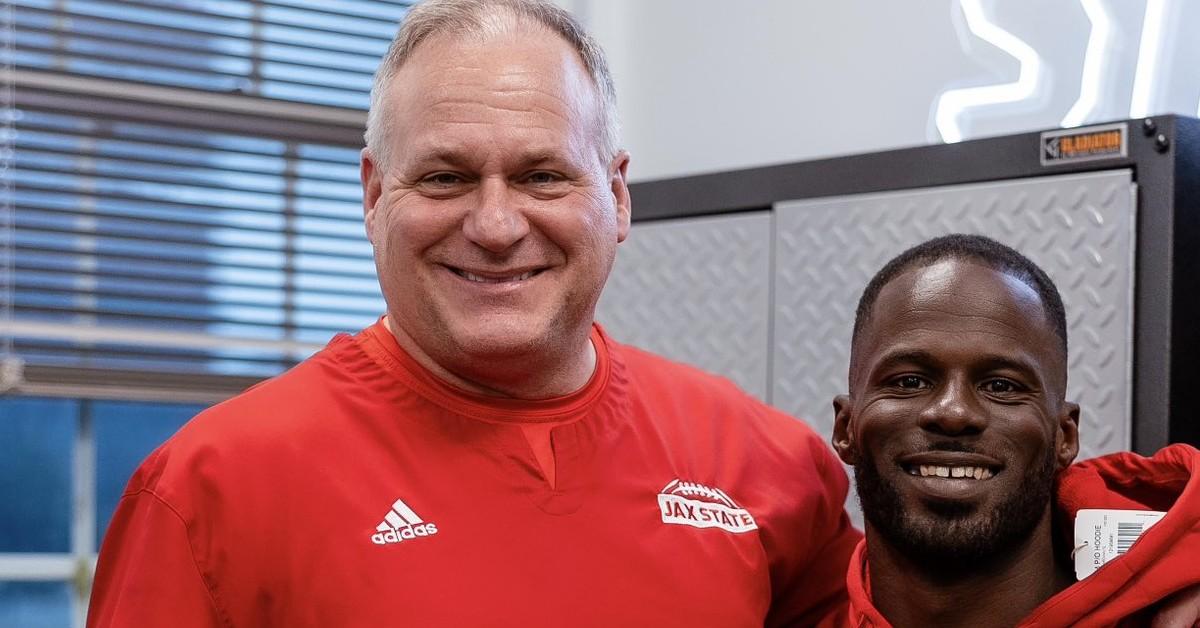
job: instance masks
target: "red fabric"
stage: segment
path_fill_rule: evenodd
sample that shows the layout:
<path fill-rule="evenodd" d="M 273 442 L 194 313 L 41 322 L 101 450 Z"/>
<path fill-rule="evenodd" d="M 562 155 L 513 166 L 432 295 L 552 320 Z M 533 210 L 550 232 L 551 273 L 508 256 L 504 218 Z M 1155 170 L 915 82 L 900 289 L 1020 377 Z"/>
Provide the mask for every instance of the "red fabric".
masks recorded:
<path fill-rule="evenodd" d="M 801 423 L 751 399 L 726 381 L 613 342 L 597 328 L 592 336 L 598 352 L 596 374 L 585 388 L 564 398 L 531 402 L 487 398 L 456 390 L 416 365 L 378 325 L 354 338 L 342 336 L 294 370 L 200 414 L 146 460 L 132 478 L 102 547 L 89 620 L 91 626 L 675 626 L 811 625 L 846 603 L 842 573 L 860 536 L 842 511 L 848 480 L 822 439 Z M 675 479 L 717 489 L 752 515 L 759 529 L 739 533 L 663 522 L 658 494 Z M 558 486 L 548 486 L 518 421 L 571 421 L 551 431 Z M 379 545 L 372 538 L 398 498 L 420 520 L 423 535 Z"/>
<path fill-rule="evenodd" d="M 1059 520 L 1072 539 L 1074 515 L 1081 508 L 1133 509 L 1167 511 L 1168 515 L 1144 533 L 1127 553 L 1103 566 L 1097 572 L 1062 591 L 1037 607 L 1018 628 L 1078 626 L 1083 627 L 1122 626 L 1149 626 L 1150 614 L 1146 609 L 1172 593 L 1200 584 L 1200 452 L 1188 445 L 1178 444 L 1166 447 L 1149 459 L 1129 452 L 1113 454 L 1077 463 L 1060 475 L 1057 498 Z M 864 541 L 854 551 L 847 574 L 850 609 L 844 620 L 824 625 L 884 628 L 892 626 L 871 603 Z"/>
<path fill-rule="evenodd" d="M 521 423 L 522 431 L 546 482 L 552 488 L 556 488 L 556 475 L 555 456 L 551 438 L 553 429 L 565 423 L 557 422 L 553 423 Z"/>

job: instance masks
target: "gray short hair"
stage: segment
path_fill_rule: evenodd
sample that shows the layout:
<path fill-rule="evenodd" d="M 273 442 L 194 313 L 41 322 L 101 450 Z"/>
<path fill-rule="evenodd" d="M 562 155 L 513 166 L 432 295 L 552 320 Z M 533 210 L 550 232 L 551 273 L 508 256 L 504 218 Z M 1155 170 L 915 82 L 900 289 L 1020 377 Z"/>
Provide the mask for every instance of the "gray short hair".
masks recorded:
<path fill-rule="evenodd" d="M 615 88 L 603 50 L 570 13 L 546 0 L 426 0 L 413 7 L 408 13 L 375 74 L 365 136 L 366 145 L 378 162 L 387 162 L 386 140 L 389 124 L 384 114 L 383 101 L 392 78 L 422 42 L 431 37 L 446 33 L 462 35 L 498 33 L 521 21 L 538 25 L 560 36 L 574 48 L 592 79 L 598 93 L 603 125 L 601 145 L 605 158 L 615 155 L 619 148 L 619 125 L 617 113 Z"/>

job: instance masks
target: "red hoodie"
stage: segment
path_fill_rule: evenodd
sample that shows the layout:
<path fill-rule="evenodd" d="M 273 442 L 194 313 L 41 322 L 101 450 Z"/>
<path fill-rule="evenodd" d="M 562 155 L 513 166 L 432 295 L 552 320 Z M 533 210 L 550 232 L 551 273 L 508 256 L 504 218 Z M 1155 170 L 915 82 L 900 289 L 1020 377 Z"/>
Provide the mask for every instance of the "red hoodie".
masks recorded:
<path fill-rule="evenodd" d="M 1150 459 L 1126 451 L 1078 463 L 1060 474 L 1057 498 L 1059 519 L 1069 531 L 1077 511 L 1084 508 L 1151 510 L 1168 511 L 1167 516 L 1146 531 L 1127 553 L 1109 562 L 1093 574 L 1056 594 L 1035 609 L 1019 624 L 1017 628 L 1056 627 L 1148 626 L 1150 617 L 1142 611 L 1172 593 L 1200 583 L 1200 450 L 1178 443 L 1162 449 Z M 872 604 L 865 541 L 859 541 L 846 576 L 851 606 L 842 626 L 885 628 L 892 626 Z"/>

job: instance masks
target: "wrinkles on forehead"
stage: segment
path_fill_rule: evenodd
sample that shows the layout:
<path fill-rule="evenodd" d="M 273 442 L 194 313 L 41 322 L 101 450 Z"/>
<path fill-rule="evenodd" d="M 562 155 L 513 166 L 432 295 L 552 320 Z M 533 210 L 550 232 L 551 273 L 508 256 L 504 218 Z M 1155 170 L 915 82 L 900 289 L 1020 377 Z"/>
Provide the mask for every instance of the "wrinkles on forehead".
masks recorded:
<path fill-rule="evenodd" d="M 475 98 L 458 96 L 473 87 L 463 84 L 454 86 L 444 85 L 434 90 L 423 99 L 426 103 L 426 109 L 440 113 L 440 122 L 444 124 L 471 124 L 481 117 L 480 113 L 486 110 L 508 113 L 514 123 L 520 125 L 526 124 L 548 128 L 541 116 L 548 116 L 558 121 L 565 128 L 575 114 L 564 112 L 563 107 L 555 107 L 547 100 L 568 105 L 567 100 L 551 92 L 525 87 L 491 91 L 491 98 L 485 103 Z"/>

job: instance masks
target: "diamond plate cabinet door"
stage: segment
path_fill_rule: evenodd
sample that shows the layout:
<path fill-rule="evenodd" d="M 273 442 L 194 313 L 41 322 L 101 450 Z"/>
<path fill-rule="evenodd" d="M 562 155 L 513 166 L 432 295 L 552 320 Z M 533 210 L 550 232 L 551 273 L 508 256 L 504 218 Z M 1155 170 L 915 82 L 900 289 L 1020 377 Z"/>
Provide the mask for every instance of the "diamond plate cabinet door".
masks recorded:
<path fill-rule="evenodd" d="M 615 339 L 729 378 L 751 394 L 765 401 L 767 392 L 771 219 L 768 211 L 714 217 L 681 219 L 635 223 L 627 240 L 618 247 L 615 265 L 597 309 L 597 319 Z"/>
<path fill-rule="evenodd" d="M 776 253 L 773 364 L 773 402 L 786 412 L 805 418 L 827 437 L 832 432 L 832 396 L 846 391 L 850 339 L 856 302 L 870 277 L 896 254 L 929 238 L 955 232 L 981 233 L 1017 249 L 1043 268 L 1059 286 L 1067 312 L 1070 351 L 1068 397 L 1081 404 L 1081 459 L 1130 447 L 1133 274 L 1136 192 L 1128 169 L 1101 172 L 788 202 L 776 205 Z"/>

